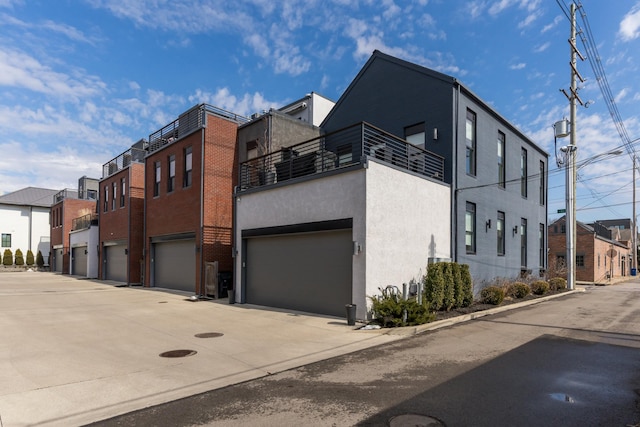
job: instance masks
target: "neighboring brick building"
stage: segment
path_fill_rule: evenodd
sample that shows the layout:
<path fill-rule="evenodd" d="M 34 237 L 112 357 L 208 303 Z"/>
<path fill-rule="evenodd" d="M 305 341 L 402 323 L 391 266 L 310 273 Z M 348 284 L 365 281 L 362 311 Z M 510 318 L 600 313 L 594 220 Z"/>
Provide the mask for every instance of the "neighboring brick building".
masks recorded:
<path fill-rule="evenodd" d="M 205 288 L 205 271 L 210 262 L 218 261 L 218 272 L 232 272 L 232 200 L 233 188 L 237 180 L 236 139 L 238 125 L 249 120 L 244 117 L 202 103 L 180 115 L 178 119 L 150 135 L 148 153 L 145 162 L 145 266 L 145 286 L 162 287 L 191 292 L 201 295 L 215 294 L 217 289 Z"/>
<path fill-rule="evenodd" d="M 613 238 L 611 230 L 598 222 L 588 225 L 577 221 L 576 234 L 576 280 L 593 283 L 604 283 L 610 278 L 626 276 L 630 274 L 632 250 L 625 241 L 619 241 Z M 548 230 L 548 261 L 550 270 L 562 271 L 565 264 L 566 250 L 566 235 L 565 216 L 550 224 Z"/>
<path fill-rule="evenodd" d="M 99 237 L 100 255 L 99 279 L 112 280 L 133 285 L 142 284 L 144 232 L 144 160 L 146 153 L 146 141 L 142 140 L 135 144 L 128 150 L 103 165 L 102 179 L 100 183 L 100 202 L 98 208 L 100 219 L 100 233 Z"/>
<path fill-rule="evenodd" d="M 80 192 L 74 190 L 64 189 L 53 196 L 53 203 L 51 207 L 51 214 L 50 223 L 51 227 L 50 236 L 50 265 L 52 271 L 64 274 L 69 274 L 71 259 L 74 254 L 70 245 L 70 232 L 74 230 L 74 224 L 78 223 L 77 219 L 88 215 L 95 214 L 96 210 L 96 201 L 94 193 Z M 76 248 L 78 257 L 84 258 L 87 253 L 85 246 Z M 98 181 L 90 178 L 83 177 L 87 181 Z"/>

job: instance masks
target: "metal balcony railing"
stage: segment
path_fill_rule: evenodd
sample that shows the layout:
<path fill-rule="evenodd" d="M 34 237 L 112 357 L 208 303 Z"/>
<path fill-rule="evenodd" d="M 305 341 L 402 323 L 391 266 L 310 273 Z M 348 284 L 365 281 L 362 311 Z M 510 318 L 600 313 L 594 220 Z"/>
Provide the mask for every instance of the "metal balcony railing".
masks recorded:
<path fill-rule="evenodd" d="M 240 165 L 240 191 L 272 184 L 362 163 L 368 158 L 374 158 L 399 168 L 441 181 L 444 181 L 444 157 L 415 146 L 404 140 L 364 122 L 338 131 L 323 135 L 315 138 L 245 162 Z"/>
<path fill-rule="evenodd" d="M 86 229 L 93 225 L 98 225 L 98 213 L 92 213 L 76 218 L 72 219 L 72 226 L 71 231 Z"/>
<path fill-rule="evenodd" d="M 118 156 L 103 165 L 102 179 L 106 178 L 127 167 L 132 163 L 144 163 L 144 159 L 146 154 L 146 150 L 134 148 L 129 149 Z"/>
<path fill-rule="evenodd" d="M 248 122 L 250 119 L 245 117 L 219 108 L 208 104 L 201 104 L 193 107 L 189 110 L 179 116 L 180 117 L 149 136 L 149 144 L 148 151 L 151 153 L 188 135 L 200 129 L 206 125 L 206 114 L 210 113 L 220 117 L 238 122 L 239 124 Z"/>

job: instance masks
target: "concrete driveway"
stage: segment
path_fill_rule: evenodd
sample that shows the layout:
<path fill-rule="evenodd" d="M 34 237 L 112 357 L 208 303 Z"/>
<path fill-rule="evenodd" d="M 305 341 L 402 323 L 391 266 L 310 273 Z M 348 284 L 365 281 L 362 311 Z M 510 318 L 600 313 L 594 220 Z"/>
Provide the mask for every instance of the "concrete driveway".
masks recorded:
<path fill-rule="evenodd" d="M 225 301 L 190 301 L 187 294 L 155 289 L 117 287 L 106 282 L 81 279 L 49 273 L 0 273 L 0 422 L 3 427 L 71 425 L 81 425 L 131 411 L 256 378 L 399 339 L 401 335 L 389 335 L 379 331 L 359 331 L 347 325 L 345 319 L 266 309 L 249 305 L 230 305 Z M 189 356 L 172 358 L 160 357 L 161 353 L 176 350 L 190 350 L 196 353 Z"/>

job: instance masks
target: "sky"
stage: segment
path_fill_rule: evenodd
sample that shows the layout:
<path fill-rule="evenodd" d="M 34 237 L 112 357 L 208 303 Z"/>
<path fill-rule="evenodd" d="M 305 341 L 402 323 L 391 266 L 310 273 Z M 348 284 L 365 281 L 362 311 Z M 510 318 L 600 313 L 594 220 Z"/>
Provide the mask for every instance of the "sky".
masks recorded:
<path fill-rule="evenodd" d="M 563 10 L 570 0 L 305 0 L 234 0 L 0 0 L 0 134 L 0 195 L 29 186 L 57 189 L 76 188 L 80 176 L 101 178 L 102 165 L 172 121 L 189 108 L 203 102 L 246 116 L 266 109 L 281 107 L 313 91 L 336 102 L 375 49 L 455 77 L 549 153 L 549 220 L 553 221 L 565 205 L 565 169 L 556 165 L 556 153 L 569 139 L 554 140 L 553 123 L 569 115 L 569 103 L 560 90 L 570 88 L 569 45 L 570 23 Z M 576 125 L 579 166 L 577 190 L 577 220 L 584 222 L 600 219 L 631 218 L 633 194 L 632 153 L 625 148 L 622 155 L 593 158 L 623 145 L 588 58 L 577 66 L 586 81 L 580 84 L 580 98 L 589 102 L 588 108 L 578 107 Z M 640 0 L 583 0 L 579 12 L 586 17 L 613 100 L 631 141 L 640 136 Z M 579 38 L 578 49 L 586 51 Z M 580 29 L 586 28 L 579 16 Z"/>

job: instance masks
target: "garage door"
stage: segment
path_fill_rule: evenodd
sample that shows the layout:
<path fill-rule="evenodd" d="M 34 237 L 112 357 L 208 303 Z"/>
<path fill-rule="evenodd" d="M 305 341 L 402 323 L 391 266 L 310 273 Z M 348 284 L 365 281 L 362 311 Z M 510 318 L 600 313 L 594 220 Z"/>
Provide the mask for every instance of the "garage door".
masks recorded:
<path fill-rule="evenodd" d="M 88 262 L 87 249 L 86 245 L 81 247 L 76 247 L 72 248 L 72 274 L 87 277 L 87 264 Z"/>
<path fill-rule="evenodd" d="M 352 230 L 344 230 L 248 238 L 246 248 L 246 299 L 248 303 L 343 317 L 345 313 L 345 304 L 352 303 L 352 255 L 353 251 Z"/>
<path fill-rule="evenodd" d="M 113 246 L 106 246 L 105 249 L 106 268 L 105 275 L 106 280 L 111 280 L 121 282 L 127 282 L 127 262 L 126 245 L 115 245 Z"/>
<path fill-rule="evenodd" d="M 154 286 L 191 292 L 196 292 L 195 277 L 196 261 L 195 244 L 195 240 L 191 239 L 187 240 L 182 240 L 154 243 Z"/>
<path fill-rule="evenodd" d="M 54 249 L 54 259 L 55 257 L 54 263 L 55 261 L 54 267 L 56 272 L 62 272 L 63 268 L 63 250 L 64 249 L 60 248 L 58 249 Z"/>

